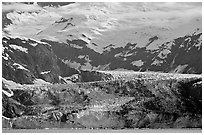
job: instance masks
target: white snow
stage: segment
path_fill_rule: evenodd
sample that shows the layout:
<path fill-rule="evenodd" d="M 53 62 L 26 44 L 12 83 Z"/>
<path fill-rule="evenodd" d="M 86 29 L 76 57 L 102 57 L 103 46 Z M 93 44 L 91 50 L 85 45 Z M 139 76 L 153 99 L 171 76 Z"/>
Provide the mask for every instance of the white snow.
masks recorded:
<path fill-rule="evenodd" d="M 9 92 L 2 89 L 2 92 L 9 97 L 13 96 L 14 94 L 13 91 L 10 90 Z M 10 93 L 9 93 L 10 92 Z"/>
<path fill-rule="evenodd" d="M 137 60 L 139 61 L 135 61 L 131 62 L 132 65 L 137 66 L 139 67 L 143 65 L 145 63 L 141 60 Z"/>
<path fill-rule="evenodd" d="M 89 70 L 93 69 L 93 67 L 89 62 L 85 62 L 87 63 L 83 63 L 85 64 L 81 66 L 81 69 L 85 70 Z"/>
<path fill-rule="evenodd" d="M 201 41 L 200 43 L 195 45 L 195 47 L 199 48 L 197 49 L 200 50 L 201 49 L 202 43 Z"/>
<path fill-rule="evenodd" d="M 41 79 L 36 79 L 33 81 L 34 85 L 41 85 L 52 84 Z"/>
<path fill-rule="evenodd" d="M 37 47 L 38 43 L 30 43 L 30 45 L 35 47 L 36 45 Z"/>
<path fill-rule="evenodd" d="M 134 55 L 134 53 L 129 53 L 129 51 L 125 52 L 121 52 L 117 54 L 114 55 L 114 57 L 120 57 L 120 56 L 124 57 L 128 57 Z"/>
<path fill-rule="evenodd" d="M 190 42 L 191 40 L 191 38 L 189 37 L 184 40 Z"/>
<path fill-rule="evenodd" d="M 197 27 L 201 28 L 202 24 L 202 6 L 195 5 L 193 4 L 185 5 L 186 3 L 178 4 L 180 3 L 174 3 L 170 6 L 165 3 L 129 3 L 109 3 L 97 3 L 78 3 L 72 4 L 71 3 L 72 7 L 68 6 L 64 6 L 61 8 L 56 8 L 48 7 L 44 9 L 39 11 L 39 14 L 31 13 L 22 13 L 14 12 L 8 13 L 8 17 L 13 23 L 4 29 L 13 35 L 24 36 L 28 37 L 37 39 L 35 40 L 47 39 L 46 37 L 51 37 L 56 40 L 66 42 L 67 38 L 67 33 L 75 36 L 82 33 L 86 33 L 95 38 L 91 40 L 92 43 L 96 43 L 99 46 L 92 48 L 97 52 L 101 53 L 104 46 L 110 43 L 114 43 L 118 46 L 115 47 L 125 46 L 127 42 L 132 43 L 138 43 L 138 46 L 143 47 L 147 44 L 150 37 L 157 35 L 159 36 L 159 39 L 155 41 L 148 46 L 149 49 L 155 49 L 161 44 L 176 38 L 192 32 Z M 52 25 L 54 21 L 59 19 L 62 17 L 68 18 L 73 17 L 74 24 L 76 24 L 76 27 L 66 29 L 66 32 L 58 33 L 63 27 L 56 25 Z M 40 35 L 36 35 L 39 31 L 43 31 Z M 193 18 L 200 18 L 200 20 L 195 19 Z M 160 16 L 159 18 L 156 16 Z M 137 32 L 137 34 L 133 33 Z"/>
<path fill-rule="evenodd" d="M 43 72 L 39 73 L 41 74 L 47 74 L 51 72 L 52 71 L 45 71 Z"/>
<path fill-rule="evenodd" d="M 4 40 L 4 41 L 1 42 L 7 43 L 8 42 Z"/>
<path fill-rule="evenodd" d="M 4 56 L 1 57 L 5 60 L 8 60 L 8 57 Z"/>
<path fill-rule="evenodd" d="M 82 49 L 83 47 L 73 44 L 70 44 L 70 46 L 78 49 Z"/>
<path fill-rule="evenodd" d="M 61 76 L 59 76 L 59 80 L 62 79 L 64 78 Z"/>
<path fill-rule="evenodd" d="M 83 37 L 78 38 L 84 41 L 89 44 L 92 42 L 88 39 Z"/>
<path fill-rule="evenodd" d="M 127 57 L 131 56 L 135 53 L 127 53 L 129 52 L 126 53 L 122 56 Z"/>
<path fill-rule="evenodd" d="M 12 64 L 15 66 L 17 66 L 17 69 L 25 70 L 29 72 L 30 72 L 30 71 L 21 65 L 17 63 Z"/>
<path fill-rule="evenodd" d="M 198 44 L 193 45 L 199 49 L 197 50 L 200 50 L 202 46 L 202 35 L 201 35 L 198 40 L 200 43 Z"/>
<path fill-rule="evenodd" d="M 119 54 L 115 54 L 114 57 L 118 57 L 122 55 L 122 53 L 117 53 Z"/>
<path fill-rule="evenodd" d="M 23 48 L 23 47 L 17 45 L 11 44 L 12 45 L 8 45 L 15 50 L 17 50 L 21 51 L 25 53 L 28 53 L 28 49 L 27 48 Z"/>
<path fill-rule="evenodd" d="M 168 58 L 167 57 L 167 55 L 171 53 L 171 51 L 167 49 L 165 49 L 159 53 L 158 57 L 162 59 Z"/>
<path fill-rule="evenodd" d="M 3 118 L 7 120 L 10 120 L 12 118 L 8 118 L 2 115 L 2 119 Z"/>
<path fill-rule="evenodd" d="M 38 43 L 48 45 L 50 46 L 48 43 L 40 41 L 30 37 L 29 38 L 25 36 L 22 36 L 18 35 L 20 36 L 13 35 L 9 35 L 10 37 L 15 39 L 18 38 L 24 41 L 21 42 L 26 43 L 26 41 L 30 40 L 29 39 L 36 42 L 36 43 L 31 44 L 31 46 L 36 46 Z"/>
<path fill-rule="evenodd" d="M 2 78 L 2 81 L 8 89 L 17 89 L 22 88 L 22 85 L 11 80 L 7 80 L 4 78 Z"/>
<path fill-rule="evenodd" d="M 68 60 L 63 60 L 63 62 L 73 68 L 78 68 L 82 65 L 81 64 L 74 61 Z"/>
<path fill-rule="evenodd" d="M 2 53 L 4 53 L 4 50 L 9 48 L 7 47 L 2 46 Z"/>
<path fill-rule="evenodd" d="M 35 41 L 36 43 L 37 41 L 36 45 L 37 43 L 49 45 L 48 43 L 44 42 L 31 38 L 28 39 Z"/>
<path fill-rule="evenodd" d="M 6 52 L 5 54 L 2 54 L 2 58 L 5 60 L 8 60 L 9 56 Z M 5 56 L 4 57 L 4 55 L 5 55 Z"/>
<path fill-rule="evenodd" d="M 2 53 L 4 53 L 5 47 L 2 46 Z"/>
<path fill-rule="evenodd" d="M 156 59 L 155 59 L 153 63 L 150 65 L 157 65 L 158 66 L 162 64 L 163 62 L 164 61 L 160 61 Z"/>
<path fill-rule="evenodd" d="M 79 55 L 78 58 L 80 59 L 82 59 L 86 56 L 84 55 Z"/>

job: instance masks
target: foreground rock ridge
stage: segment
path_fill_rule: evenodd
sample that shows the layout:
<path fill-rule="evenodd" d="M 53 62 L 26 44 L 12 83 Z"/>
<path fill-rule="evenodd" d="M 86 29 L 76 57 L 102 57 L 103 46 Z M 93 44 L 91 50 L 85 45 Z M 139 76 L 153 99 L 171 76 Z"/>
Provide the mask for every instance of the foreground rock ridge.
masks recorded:
<path fill-rule="evenodd" d="M 3 90 L 7 92 L 3 92 L 2 98 L 3 102 L 3 119 L 2 123 L 4 129 L 50 129 L 54 128 L 81 129 L 124 129 L 147 128 L 156 129 L 160 128 L 164 129 L 171 128 L 202 128 L 202 79 L 201 75 L 190 74 L 177 74 L 146 72 L 132 72 L 110 71 L 97 71 L 106 76 L 106 80 L 102 78 L 96 81 L 72 83 L 68 84 L 60 84 L 28 85 L 22 85 L 18 84 L 18 87 L 12 87 L 4 80 Z M 8 97 L 8 92 L 13 93 L 14 94 Z"/>

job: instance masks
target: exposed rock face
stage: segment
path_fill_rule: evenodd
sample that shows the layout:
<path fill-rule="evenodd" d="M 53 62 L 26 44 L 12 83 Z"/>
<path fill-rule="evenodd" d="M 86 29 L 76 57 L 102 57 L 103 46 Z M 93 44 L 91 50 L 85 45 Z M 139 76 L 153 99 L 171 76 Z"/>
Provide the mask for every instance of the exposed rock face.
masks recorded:
<path fill-rule="evenodd" d="M 28 40 L 24 39 L 7 37 L 3 37 L 3 61 L 2 63 L 3 75 L 2 75 L 5 79 L 12 80 L 18 83 L 25 84 L 32 84 L 35 79 L 37 78 L 42 79 L 48 82 L 54 83 L 58 83 L 59 81 L 59 76 L 69 76 L 78 73 L 78 71 L 69 67 L 65 64 L 53 53 L 52 49 L 48 44 L 32 40 Z"/>
<path fill-rule="evenodd" d="M 114 48 L 114 47 L 110 45 L 109 49 L 106 49 L 101 53 L 96 52 L 88 47 L 88 44 L 81 39 L 77 40 L 70 41 L 66 43 L 60 43 L 52 41 L 46 40 L 41 40 L 48 43 L 51 45 L 54 52 L 57 56 L 67 62 L 67 64 L 72 65 L 76 68 L 83 69 L 89 68 L 90 70 L 94 69 L 99 70 L 113 70 L 121 68 L 129 70 L 140 71 L 148 71 L 146 70 L 153 71 L 167 72 L 182 73 L 195 73 L 199 74 L 202 73 L 202 33 L 193 33 L 195 34 L 179 37 L 171 41 L 167 41 L 162 44 L 158 44 L 158 49 L 151 50 L 146 47 L 139 47 L 136 42 L 135 44 L 128 43 L 123 47 L 118 47 Z M 154 37 L 149 40 L 156 40 L 156 37 Z M 75 47 L 79 46 L 80 48 Z"/>
<path fill-rule="evenodd" d="M 113 78 L 111 74 L 105 74 L 100 72 L 94 71 L 84 71 L 82 70 L 80 74 L 81 79 L 80 82 L 88 82 L 99 81 L 103 81 L 112 80 Z"/>
<path fill-rule="evenodd" d="M 125 74 L 122 73 L 117 79 L 115 76 L 117 74 L 112 74 L 112 79 L 108 81 L 90 82 L 84 83 L 62 84 L 38 86 L 28 86 L 24 85 L 21 89 L 11 89 L 15 94 L 10 98 L 3 94 L 3 116 L 7 117 L 7 119 L 3 119 L 3 127 L 19 129 L 19 128 L 32 129 L 57 128 L 110 128 L 114 129 L 129 128 L 202 128 L 202 78 L 198 75 L 180 75 L 152 73 L 153 74 L 143 74 L 139 73 L 135 74 L 132 72 Z"/>

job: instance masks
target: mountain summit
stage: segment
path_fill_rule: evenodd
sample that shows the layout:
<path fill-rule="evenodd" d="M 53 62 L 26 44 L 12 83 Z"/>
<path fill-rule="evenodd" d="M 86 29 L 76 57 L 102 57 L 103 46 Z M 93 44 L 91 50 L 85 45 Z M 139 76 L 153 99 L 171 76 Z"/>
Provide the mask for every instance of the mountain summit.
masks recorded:
<path fill-rule="evenodd" d="M 202 22 L 201 3 L 147 3 L 111 2 L 105 3 L 101 2 L 85 3 L 64 3 L 58 2 L 54 3 L 50 2 L 40 3 L 3 3 L 3 46 L 5 51 L 11 47 L 11 51 L 15 51 L 15 53 L 23 53 L 31 55 L 29 51 L 30 45 L 35 44 L 39 47 L 38 43 L 42 43 L 46 44 L 55 57 L 67 66 L 77 70 L 122 70 L 149 71 L 181 73 L 202 73 Z M 8 40 L 18 39 L 18 44 L 7 44 Z M 3 52 L 3 57 L 5 61 L 12 54 Z M 24 63 L 28 60 L 20 60 L 29 67 L 31 63 Z M 42 52 L 39 57 L 44 57 Z M 13 60 L 14 64 L 19 62 Z M 24 56 L 19 59 L 25 59 Z M 56 74 L 61 75 L 61 73 Z"/>

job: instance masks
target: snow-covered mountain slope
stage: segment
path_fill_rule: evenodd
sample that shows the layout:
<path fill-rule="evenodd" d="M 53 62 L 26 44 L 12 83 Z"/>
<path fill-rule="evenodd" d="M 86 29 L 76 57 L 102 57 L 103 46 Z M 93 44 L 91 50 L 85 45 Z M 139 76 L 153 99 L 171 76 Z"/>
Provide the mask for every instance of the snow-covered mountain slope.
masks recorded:
<path fill-rule="evenodd" d="M 93 3 L 77 3 L 55 7 L 49 6 L 42 8 L 37 4 L 33 4 L 33 11 L 29 12 L 22 10 L 17 10 L 13 12 L 10 12 L 6 15 L 9 20 L 11 20 L 12 24 L 8 26 L 3 30 L 13 35 L 19 36 L 19 35 L 38 40 L 45 39 L 66 43 L 69 40 L 75 40 L 80 39 L 85 41 L 88 47 L 93 49 L 97 52 L 103 53 L 104 49 L 103 48 L 111 44 L 115 45 L 115 47 L 123 47 L 128 43 L 137 43 L 139 47 L 149 46 L 148 49 L 157 49 L 159 45 L 165 42 L 187 34 L 191 34 L 197 30 L 201 31 L 202 27 L 201 24 L 201 4 L 197 3 L 195 7 L 193 4 L 184 4 L 178 3 L 171 5 L 168 3 L 113 3 L 99 3 L 95 2 Z M 150 43 L 149 39 L 153 37 L 157 37 L 157 39 Z M 47 5 L 52 5 L 52 3 L 47 3 Z"/>
<path fill-rule="evenodd" d="M 23 78 L 22 83 L 33 83 L 34 79 L 42 79 L 49 82 L 58 82 L 60 77 L 67 77 L 76 73 L 74 69 L 103 70 L 123 70 L 146 71 L 172 72 L 181 73 L 202 73 L 202 22 L 201 3 L 110 3 L 100 3 L 96 2 L 92 3 L 51 3 L 3 3 L 2 25 L 3 29 L 3 76 L 5 79 L 22 82 L 18 79 Z M 24 74 L 23 77 L 16 79 L 17 74 Z M 30 79 L 24 79 L 25 76 Z"/>

